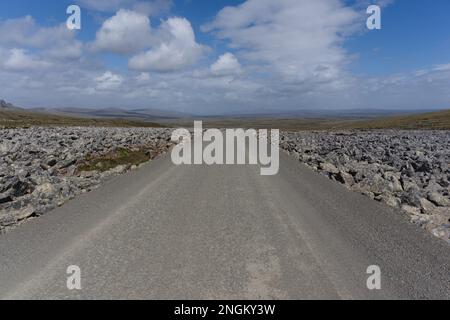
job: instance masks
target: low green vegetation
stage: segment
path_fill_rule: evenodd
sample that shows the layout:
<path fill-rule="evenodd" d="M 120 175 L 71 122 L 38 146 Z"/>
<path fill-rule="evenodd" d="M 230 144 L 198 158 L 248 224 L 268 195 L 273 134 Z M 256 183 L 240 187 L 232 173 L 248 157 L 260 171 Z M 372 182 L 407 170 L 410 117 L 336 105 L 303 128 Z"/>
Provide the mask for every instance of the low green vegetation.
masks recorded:
<path fill-rule="evenodd" d="M 123 148 L 119 148 L 114 151 L 108 154 L 100 156 L 95 156 L 89 155 L 85 158 L 84 163 L 77 167 L 79 172 L 88 171 L 98 171 L 102 172 L 107 171 L 116 167 L 120 165 L 138 165 L 145 162 L 149 161 L 151 159 L 151 155 L 149 151 L 143 149 L 135 150 L 131 150 Z"/>

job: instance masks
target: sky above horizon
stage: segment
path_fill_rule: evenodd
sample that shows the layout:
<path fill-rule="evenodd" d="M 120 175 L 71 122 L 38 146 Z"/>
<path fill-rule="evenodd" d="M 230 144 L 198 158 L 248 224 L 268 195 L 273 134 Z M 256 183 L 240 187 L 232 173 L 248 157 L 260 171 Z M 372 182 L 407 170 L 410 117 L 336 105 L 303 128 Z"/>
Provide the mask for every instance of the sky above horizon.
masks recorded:
<path fill-rule="evenodd" d="M 276 0 L 43 0 L 37 1 L 5 0 L 0 2 L 0 98 L 24 107 L 147 108 L 205 114 L 282 112 L 287 110 L 344 109 L 450 109 L 450 24 L 446 15 L 450 8 L 449 0 Z M 369 30 L 366 26 L 367 8 L 371 3 L 381 6 L 382 30 Z M 72 3 L 81 7 L 81 30 L 68 30 L 66 9 Z"/>

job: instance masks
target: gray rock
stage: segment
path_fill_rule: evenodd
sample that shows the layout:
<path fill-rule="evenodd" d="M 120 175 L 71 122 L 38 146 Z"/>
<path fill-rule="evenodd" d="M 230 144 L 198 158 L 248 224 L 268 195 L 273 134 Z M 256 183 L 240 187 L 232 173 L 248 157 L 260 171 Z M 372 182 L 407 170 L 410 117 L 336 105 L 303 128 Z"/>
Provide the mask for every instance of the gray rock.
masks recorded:
<path fill-rule="evenodd" d="M 428 200 L 429 200 L 436 205 L 439 206 L 443 207 L 450 206 L 450 200 L 446 197 L 445 197 L 440 194 L 436 192 L 431 192 L 429 193 L 428 194 Z"/>
<path fill-rule="evenodd" d="M 53 197 L 56 193 L 56 188 L 50 183 L 45 183 L 36 187 L 34 191 L 38 196 L 42 198 L 43 197 L 49 198 Z"/>
<path fill-rule="evenodd" d="M 14 212 L 13 215 L 17 221 L 20 221 L 28 218 L 32 216 L 35 212 L 35 208 L 30 205 L 17 211 L 18 212 Z"/>
<path fill-rule="evenodd" d="M 4 192 L 6 193 L 1 193 L 0 196 L 0 204 L 2 204 L 7 203 L 13 201 L 11 194 L 11 192 Z"/>
<path fill-rule="evenodd" d="M 420 208 L 421 204 L 421 200 L 422 198 L 420 192 L 413 190 L 409 190 L 411 191 L 403 192 L 400 197 L 400 198 L 402 202 L 408 205 Z"/>
<path fill-rule="evenodd" d="M 0 226 L 5 227 L 10 226 L 15 224 L 17 220 L 16 220 L 14 216 L 10 214 L 6 214 L 2 215 L 0 212 Z"/>
<path fill-rule="evenodd" d="M 34 188 L 33 187 L 31 184 L 25 181 L 21 180 L 17 180 L 11 187 L 12 191 L 11 190 L 11 195 L 15 197 L 19 197 L 32 192 Z"/>
<path fill-rule="evenodd" d="M 330 174 L 337 174 L 339 173 L 339 169 L 334 166 L 333 164 L 329 163 L 321 163 L 319 167 L 321 170 L 326 172 Z"/>
<path fill-rule="evenodd" d="M 428 214 L 433 214 L 435 211 L 435 205 L 426 199 L 425 198 L 421 198 L 420 201 L 420 206 L 423 213 Z"/>
<path fill-rule="evenodd" d="M 335 179 L 339 182 L 348 186 L 352 186 L 355 182 L 353 176 L 348 173 L 341 170 L 338 173 L 335 177 Z"/>
<path fill-rule="evenodd" d="M 120 165 L 110 170 L 111 173 L 114 174 L 121 174 L 127 171 L 129 167 L 130 166 L 124 165 Z"/>
<path fill-rule="evenodd" d="M 376 195 L 379 195 L 384 193 L 387 191 L 392 191 L 393 189 L 393 184 L 386 180 L 379 174 L 375 174 L 373 177 L 364 179 L 362 183 L 361 182 L 362 186 L 366 188 Z"/>
<path fill-rule="evenodd" d="M 399 206 L 401 203 L 400 199 L 388 194 L 384 194 L 380 195 L 378 200 L 383 202 L 392 207 L 399 207 Z"/>
<path fill-rule="evenodd" d="M 55 166 L 58 162 L 57 159 L 53 158 L 49 158 L 51 159 L 48 159 L 46 164 L 50 167 L 51 167 Z"/>
<path fill-rule="evenodd" d="M 407 205 L 402 205 L 401 208 L 404 211 L 412 215 L 418 215 L 422 212 L 421 211 L 419 208 Z"/>

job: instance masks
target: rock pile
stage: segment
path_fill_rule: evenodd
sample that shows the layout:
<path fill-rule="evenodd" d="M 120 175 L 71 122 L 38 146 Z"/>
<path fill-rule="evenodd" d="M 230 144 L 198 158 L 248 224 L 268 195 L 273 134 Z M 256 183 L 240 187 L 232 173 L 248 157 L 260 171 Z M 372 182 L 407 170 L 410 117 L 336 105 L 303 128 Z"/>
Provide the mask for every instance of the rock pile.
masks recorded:
<path fill-rule="evenodd" d="M 344 185 L 350 189 L 364 194 L 375 200 L 383 202 L 393 207 L 401 209 L 410 215 L 412 221 L 450 243 L 450 132 L 446 131 L 358 131 L 354 132 L 337 132 L 333 133 L 325 132 L 284 132 L 280 138 L 280 147 L 313 169 Z"/>
<path fill-rule="evenodd" d="M 87 192 L 95 188 L 104 180 L 113 175 L 127 171 L 131 166 L 121 166 L 105 172 L 94 171 L 84 172 L 77 172 L 78 165 L 89 155 L 93 157 L 109 153 L 118 148 L 132 149 L 137 148 L 147 148 L 152 159 L 170 148 L 171 129 L 125 128 L 30 128 L 28 129 L 8 129 L 0 130 L 0 231 L 21 221 L 28 218 L 41 215 L 81 193 Z"/>

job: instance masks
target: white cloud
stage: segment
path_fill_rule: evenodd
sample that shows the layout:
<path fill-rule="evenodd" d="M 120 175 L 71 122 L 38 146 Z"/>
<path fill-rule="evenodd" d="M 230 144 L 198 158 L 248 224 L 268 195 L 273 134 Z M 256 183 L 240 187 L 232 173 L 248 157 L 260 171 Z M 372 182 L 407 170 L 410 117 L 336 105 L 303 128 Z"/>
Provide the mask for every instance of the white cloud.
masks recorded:
<path fill-rule="evenodd" d="M 66 28 L 65 24 L 61 24 L 53 27 L 42 27 L 37 24 L 33 17 L 29 16 L 24 17 L 15 19 L 11 19 L 0 22 L 0 45 L 5 46 L 14 46 L 12 47 L 22 46 L 40 48 L 45 48 L 63 43 L 68 43 L 73 41 L 76 33 L 71 31 Z"/>
<path fill-rule="evenodd" d="M 151 79 L 149 73 L 145 72 L 141 72 L 140 74 L 135 77 L 136 81 L 139 83 L 146 83 Z"/>
<path fill-rule="evenodd" d="M 237 58 L 232 54 L 227 52 L 219 57 L 217 61 L 213 64 L 212 64 L 210 68 L 212 73 L 216 75 L 233 75 L 241 73 L 241 66 Z"/>
<path fill-rule="evenodd" d="M 450 102 L 450 65 L 421 66 L 421 70 L 388 76 L 359 78 L 348 71 L 348 63 L 354 57 L 344 49 L 344 43 L 358 26 L 363 27 L 366 15 L 361 6 L 366 0 L 345 1 L 341 0 L 249 0 L 238 6 L 224 8 L 211 23 L 203 28 L 221 40 L 219 47 L 228 46 L 225 52 L 215 52 L 218 58 L 211 66 L 200 60 L 206 48 L 198 43 L 190 22 L 183 18 L 171 18 L 151 27 L 149 13 L 138 11 L 137 6 L 155 2 L 127 0 L 98 1 L 80 0 L 104 12 L 113 12 L 98 31 L 96 40 L 88 45 L 76 39 L 77 33 L 69 31 L 61 24 L 44 28 L 31 17 L 0 21 L 0 87 L 3 98 L 24 106 L 79 106 L 90 107 L 159 108 L 168 106 L 178 111 L 191 111 L 203 114 L 228 111 L 233 112 L 272 112 L 305 108 L 417 108 L 448 107 Z M 83 50 L 98 44 L 97 50 L 124 54 L 112 67 L 95 51 Z M 126 70 L 122 63 L 128 59 L 130 70 Z M 365 36 L 365 32 L 357 32 L 357 36 Z"/>
<path fill-rule="evenodd" d="M 203 31 L 213 31 L 219 38 L 228 40 L 231 47 L 240 49 L 242 56 L 256 65 L 265 67 L 269 71 L 278 75 L 285 81 L 292 83 L 313 82 L 318 83 L 338 80 L 341 75 L 342 70 L 348 59 L 346 52 L 342 47 L 342 43 L 345 39 L 343 35 L 353 30 L 354 25 L 358 15 L 353 9 L 344 6 L 340 0 L 281 0 L 277 1 L 267 0 L 249 0 L 240 5 L 222 9 L 211 23 L 203 27 Z"/>
<path fill-rule="evenodd" d="M 69 44 L 65 44 L 60 46 L 56 46 L 45 51 L 43 52 L 48 56 L 53 59 L 63 60 L 67 59 L 69 60 L 78 59 L 82 56 L 83 52 L 83 44 L 79 41 L 73 41 L 73 43 Z"/>
<path fill-rule="evenodd" d="M 172 72 L 183 68 L 193 64 L 197 61 L 204 51 L 204 47 L 196 42 L 195 34 L 189 21 L 185 18 L 175 17 L 162 21 L 158 28 L 152 30 L 149 18 L 142 14 L 129 10 L 121 9 L 114 16 L 106 20 L 96 34 L 96 38 L 91 47 L 96 51 L 101 51 L 110 52 L 127 55 L 128 54 L 134 54 L 129 61 L 129 67 L 134 70 L 145 71 Z"/>
<path fill-rule="evenodd" d="M 149 42 L 151 38 L 151 34 L 150 19 L 145 15 L 128 10 L 121 9 L 114 16 L 106 20 L 96 34 L 96 38 L 92 46 L 93 49 L 99 51 L 106 51 L 124 54 L 133 53 L 143 49 Z"/>
<path fill-rule="evenodd" d="M 26 53 L 24 49 L 11 49 L 8 54 L 4 59 L 3 66 L 6 70 L 15 71 L 30 71 L 47 67 L 51 64 L 40 60 Z"/>
<path fill-rule="evenodd" d="M 196 42 L 195 35 L 191 25 L 187 19 L 175 17 L 162 22 L 153 41 L 160 43 L 155 45 L 149 50 L 141 53 L 132 57 L 129 62 L 129 68 L 141 71 L 153 71 L 166 72 L 175 71 L 183 68 L 195 63 L 200 58 L 205 48 Z"/>
<path fill-rule="evenodd" d="M 120 87 L 123 82 L 123 77 L 117 74 L 115 74 L 109 71 L 108 71 L 103 74 L 95 79 L 95 80 L 97 84 L 97 89 L 102 90 L 107 90 L 116 89 Z"/>
<path fill-rule="evenodd" d="M 53 27 L 43 27 L 37 24 L 35 20 L 30 16 L 26 16 L 21 18 L 6 20 L 0 23 L 0 46 L 7 48 L 30 48 L 42 50 L 44 55 L 48 54 L 52 59 L 77 59 L 82 56 L 83 46 L 82 42 L 75 39 L 76 33 L 67 29 L 64 23 Z"/>

